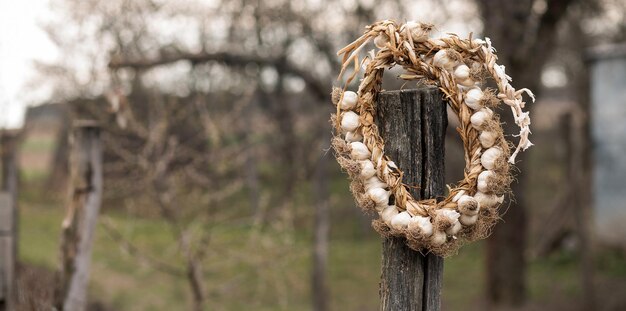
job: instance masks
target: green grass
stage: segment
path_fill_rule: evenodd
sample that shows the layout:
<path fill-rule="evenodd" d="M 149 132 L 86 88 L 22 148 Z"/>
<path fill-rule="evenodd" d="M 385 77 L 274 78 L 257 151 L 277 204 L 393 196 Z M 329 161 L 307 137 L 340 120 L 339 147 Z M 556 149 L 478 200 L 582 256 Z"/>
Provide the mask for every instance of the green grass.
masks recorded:
<path fill-rule="evenodd" d="M 214 227 L 207 258 L 203 264 L 209 310 L 310 310 L 310 273 L 311 259 L 309 223 L 305 220 L 294 232 L 277 228 L 266 228 L 253 234 L 253 229 L 245 224 L 229 225 L 225 223 Z M 187 309 L 190 300 L 188 286 L 183 277 L 170 275 L 128 254 L 99 225 L 93 255 L 90 296 L 117 310 L 174 310 Z M 339 219 L 346 219 L 345 211 L 332 211 L 335 222 L 332 228 L 328 272 L 332 310 L 376 310 L 378 305 L 378 286 L 380 274 L 381 246 L 380 238 L 371 230 L 361 230 L 353 220 L 339 223 Z M 43 198 L 31 193 L 23 193 L 24 201 L 21 205 L 20 242 L 20 260 L 51 269 L 57 268 L 60 227 L 64 212 L 60 200 Z M 459 254 L 445 260 L 443 297 L 445 310 L 477 309 L 483 295 L 485 269 L 482 242 L 463 247 Z M 533 302 L 541 304 L 554 300 L 575 298 L 581 293 L 577 282 L 577 259 L 567 254 L 557 254 L 531 263 L 528 274 L 530 297 Z M 182 267 L 183 262 L 165 223 L 157 218 L 137 218 L 118 212 L 107 211 L 104 216 L 130 240 L 146 253 L 174 266 Z M 618 254 L 609 253 L 599 256 L 599 274 L 626 278 L 625 260 Z"/>

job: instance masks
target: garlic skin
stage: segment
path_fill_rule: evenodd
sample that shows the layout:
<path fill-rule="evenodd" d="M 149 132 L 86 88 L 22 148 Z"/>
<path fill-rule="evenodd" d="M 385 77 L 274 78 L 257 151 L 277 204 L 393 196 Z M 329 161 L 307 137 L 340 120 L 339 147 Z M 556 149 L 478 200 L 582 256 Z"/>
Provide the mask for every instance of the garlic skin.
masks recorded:
<path fill-rule="evenodd" d="M 351 144 L 350 142 L 351 150 L 351 155 L 352 159 L 357 160 L 365 160 L 370 158 L 371 154 L 371 153 L 367 147 L 363 143 L 359 142 L 352 142 Z"/>
<path fill-rule="evenodd" d="M 385 47 L 389 41 L 389 39 L 387 35 L 383 33 L 380 33 L 374 40 L 374 42 L 375 46 L 381 49 Z"/>
<path fill-rule="evenodd" d="M 413 21 L 410 21 L 405 24 L 405 26 L 409 32 L 414 43 L 415 42 L 424 42 L 428 40 L 428 32 L 423 29 L 421 24 Z"/>
<path fill-rule="evenodd" d="M 480 110 L 476 112 L 470 117 L 470 121 L 473 127 L 476 129 L 480 130 L 485 123 L 493 118 L 493 112 L 491 109 L 487 108 L 481 108 Z"/>
<path fill-rule="evenodd" d="M 474 87 L 469 90 L 465 95 L 465 103 L 466 105 L 474 110 L 478 110 L 482 108 L 480 104 L 480 100 L 482 99 L 483 95 L 483 93 L 481 89 L 477 87 Z"/>
<path fill-rule="evenodd" d="M 491 170 L 495 168 L 496 162 L 503 154 L 502 150 L 498 147 L 492 147 L 483 152 L 481 156 L 481 163 L 483 167 L 489 170 Z"/>
<path fill-rule="evenodd" d="M 492 191 L 490 190 L 488 186 L 488 181 L 495 173 L 492 171 L 487 170 L 480 173 L 477 179 L 477 188 L 479 191 L 487 193 Z"/>
<path fill-rule="evenodd" d="M 379 213 L 380 216 L 383 222 L 384 222 L 388 225 L 391 225 L 391 222 L 394 216 L 395 216 L 400 213 L 396 207 L 397 206 L 388 206 Z"/>
<path fill-rule="evenodd" d="M 454 222 L 452 226 L 451 226 L 445 231 L 446 233 L 447 234 L 452 236 L 457 234 L 462 228 L 462 226 L 461 224 L 458 220 Z"/>
<path fill-rule="evenodd" d="M 342 130 L 346 132 L 351 132 L 357 129 L 360 123 L 359 119 L 359 115 L 351 111 L 347 111 L 342 114 L 341 125 Z"/>
<path fill-rule="evenodd" d="M 361 167 L 360 177 L 363 179 L 368 179 L 372 177 L 376 174 L 376 170 L 373 164 L 370 160 L 364 160 L 359 163 Z"/>
<path fill-rule="evenodd" d="M 460 64 L 462 65 L 457 66 L 454 71 L 454 76 L 457 81 L 464 80 L 468 78 L 469 78 L 470 70 L 468 66 L 464 64 Z"/>
<path fill-rule="evenodd" d="M 504 197 L 502 196 L 498 197 L 497 195 L 493 194 L 488 194 L 478 191 L 474 196 L 474 197 L 479 203 L 482 209 L 483 208 L 489 208 L 494 207 L 503 202 Z"/>
<path fill-rule="evenodd" d="M 357 103 L 358 99 L 358 97 L 356 93 L 352 91 L 348 91 L 344 92 L 343 97 L 340 103 L 340 108 L 343 110 L 349 110 L 355 107 Z"/>
<path fill-rule="evenodd" d="M 458 209 L 461 214 L 461 216 L 466 215 L 471 215 L 469 216 L 477 215 L 480 209 L 480 205 L 478 201 L 473 197 L 468 195 L 462 195 L 457 202 L 458 205 Z"/>
<path fill-rule="evenodd" d="M 367 191 L 367 194 L 372 201 L 373 201 L 378 205 L 388 205 L 389 197 L 389 192 L 382 188 L 372 188 Z"/>
<path fill-rule="evenodd" d="M 455 64 L 454 63 L 448 56 L 446 50 L 440 50 L 434 55 L 433 60 L 433 65 L 437 67 L 443 68 L 447 70 L 452 70 Z"/>
<path fill-rule="evenodd" d="M 477 221 L 478 217 L 478 214 L 474 215 L 467 215 L 463 214 L 459 219 L 460 224 L 461 224 L 464 226 L 470 226 L 474 225 Z"/>
<path fill-rule="evenodd" d="M 498 138 L 498 134 L 496 132 L 490 131 L 484 131 L 480 133 L 479 138 L 480 143 L 483 148 L 489 148 L 493 146 Z"/>
<path fill-rule="evenodd" d="M 419 231 L 424 237 L 428 237 L 432 235 L 433 233 L 433 226 L 431 222 L 430 221 L 430 217 L 416 216 L 413 216 L 408 224 L 408 229 L 411 230 L 419 230 Z"/>
<path fill-rule="evenodd" d="M 411 219 L 411 216 L 405 211 L 404 211 L 392 217 L 391 222 L 391 227 L 395 229 L 400 230 L 407 228 L 408 225 Z"/>
<path fill-rule="evenodd" d="M 441 209 L 437 211 L 439 214 L 448 219 L 452 222 L 456 221 L 460 216 L 460 215 L 457 211 L 450 209 L 446 209 Z"/>
<path fill-rule="evenodd" d="M 360 133 L 356 132 L 347 132 L 345 136 L 345 140 L 349 142 L 355 142 L 360 141 L 364 138 L 363 137 Z"/>
<path fill-rule="evenodd" d="M 388 186 L 386 183 L 381 180 L 376 176 L 374 176 L 364 181 L 365 190 L 368 191 L 371 189 L 376 188 L 387 188 Z"/>
<path fill-rule="evenodd" d="M 434 232 L 432 236 L 430 241 L 432 245 L 437 246 L 439 246 L 445 243 L 447 239 L 447 236 L 445 232 L 441 231 L 436 231 L 438 232 Z"/>

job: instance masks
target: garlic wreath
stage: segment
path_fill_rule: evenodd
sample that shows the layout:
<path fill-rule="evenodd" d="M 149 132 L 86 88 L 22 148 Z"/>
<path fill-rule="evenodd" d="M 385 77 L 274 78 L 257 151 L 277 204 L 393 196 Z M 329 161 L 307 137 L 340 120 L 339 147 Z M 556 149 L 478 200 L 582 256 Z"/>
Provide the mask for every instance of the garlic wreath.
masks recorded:
<path fill-rule="evenodd" d="M 364 35 L 338 52 L 344 58 L 340 76 L 354 63 L 355 72 L 345 81 L 347 86 L 362 67 L 366 70 L 357 92 L 337 89 L 332 96 L 337 109 L 335 124 L 337 136 L 332 141 L 338 161 L 353 179 L 351 187 L 357 202 L 363 209 L 376 212 L 379 216 L 374 226 L 381 234 L 407 237 L 407 245 L 417 250 L 426 249 L 440 255 L 449 255 L 455 251 L 461 240 L 468 241 L 486 237 L 498 218 L 498 206 L 502 203 L 511 179 L 509 163 L 514 163 L 516 154 L 532 145 L 528 139 L 530 119 L 527 112 L 523 112 L 522 92 L 533 95 L 527 88 L 517 91 L 509 84 L 510 78 L 496 62 L 495 52 L 489 39 L 461 39 L 455 35 L 436 39 L 428 38 L 433 25 L 414 22 L 399 24 L 393 21 L 381 21 L 367 27 Z M 383 69 L 399 64 L 411 73 L 399 76 L 405 80 L 422 79 L 439 86 L 447 95 L 448 103 L 460 120 L 459 132 L 464 143 L 467 167 L 464 179 L 442 200 L 415 200 L 402 182 L 402 174 L 395 164 L 384 154 L 384 141 L 373 124 L 376 93 L 381 87 Z M 516 123 L 520 127 L 519 144 L 511 155 L 497 115 L 492 108 L 502 103 L 510 106 Z M 359 64 L 359 53 L 372 41 L 378 50 L 371 53 Z M 497 90 L 482 88 L 484 76 L 490 76 L 497 86 Z"/>

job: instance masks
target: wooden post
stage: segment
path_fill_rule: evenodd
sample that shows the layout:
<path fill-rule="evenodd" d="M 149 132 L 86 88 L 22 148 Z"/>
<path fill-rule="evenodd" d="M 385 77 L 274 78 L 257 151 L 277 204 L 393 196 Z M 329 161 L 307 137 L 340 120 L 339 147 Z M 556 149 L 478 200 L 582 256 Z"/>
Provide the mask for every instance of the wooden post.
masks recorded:
<path fill-rule="evenodd" d="M 65 218 L 62 224 L 61 249 L 61 265 L 60 278 L 55 298 L 55 304 L 59 310 L 85 310 L 87 305 L 87 291 L 94 231 L 101 203 L 102 189 L 102 153 L 100 139 L 100 129 L 94 121 L 78 121 L 74 123 L 70 141 L 71 148 L 69 164 L 70 168 L 69 199 Z"/>
<path fill-rule="evenodd" d="M 16 283 L 17 275 L 16 264 L 18 249 L 17 250 L 18 232 L 17 185 L 18 186 L 16 154 L 20 135 L 20 131 L 13 131 L 3 130 L 0 135 L 1 153 L 0 157 L 2 173 L 2 177 L 0 199 L 0 311 L 10 310 L 14 310 L 16 306 L 17 288 Z"/>
<path fill-rule="evenodd" d="M 14 226 L 13 217 L 14 210 L 11 195 L 7 192 L 2 191 L 0 194 L 0 310 L 5 311 L 15 310 L 15 254 Z"/>
<path fill-rule="evenodd" d="M 385 152 L 404 172 L 404 183 L 416 186 L 411 193 L 417 199 L 439 197 L 444 194 L 444 147 L 445 131 L 447 126 L 446 107 L 442 93 L 435 87 L 426 87 L 421 89 L 384 92 L 380 94 L 378 100 L 376 120 L 382 136 L 385 140 Z M 403 238 L 386 238 L 383 242 L 382 271 L 380 288 L 381 310 L 440 311 L 440 299 L 443 271 L 443 259 L 432 254 L 424 255 L 407 247 Z"/>

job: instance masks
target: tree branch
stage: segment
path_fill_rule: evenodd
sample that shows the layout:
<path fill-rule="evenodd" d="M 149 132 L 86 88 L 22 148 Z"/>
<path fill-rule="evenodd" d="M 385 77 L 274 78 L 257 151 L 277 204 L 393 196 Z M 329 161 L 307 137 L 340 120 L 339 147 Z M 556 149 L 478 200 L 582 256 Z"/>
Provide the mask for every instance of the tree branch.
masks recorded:
<path fill-rule="evenodd" d="M 203 52 L 198 53 L 182 53 L 174 55 L 166 55 L 159 58 L 151 59 L 132 59 L 112 58 L 107 67 L 113 69 L 125 68 L 140 69 L 147 69 L 180 61 L 188 61 L 193 65 L 213 61 L 221 62 L 229 66 L 242 67 L 250 63 L 254 63 L 267 66 L 280 67 L 286 73 L 297 76 L 304 80 L 310 91 L 319 99 L 327 100 L 329 94 L 330 86 L 316 78 L 307 70 L 300 68 L 289 62 L 285 61 L 283 57 L 267 57 L 256 55 L 239 55 L 226 52 L 217 52 L 213 53 Z"/>

